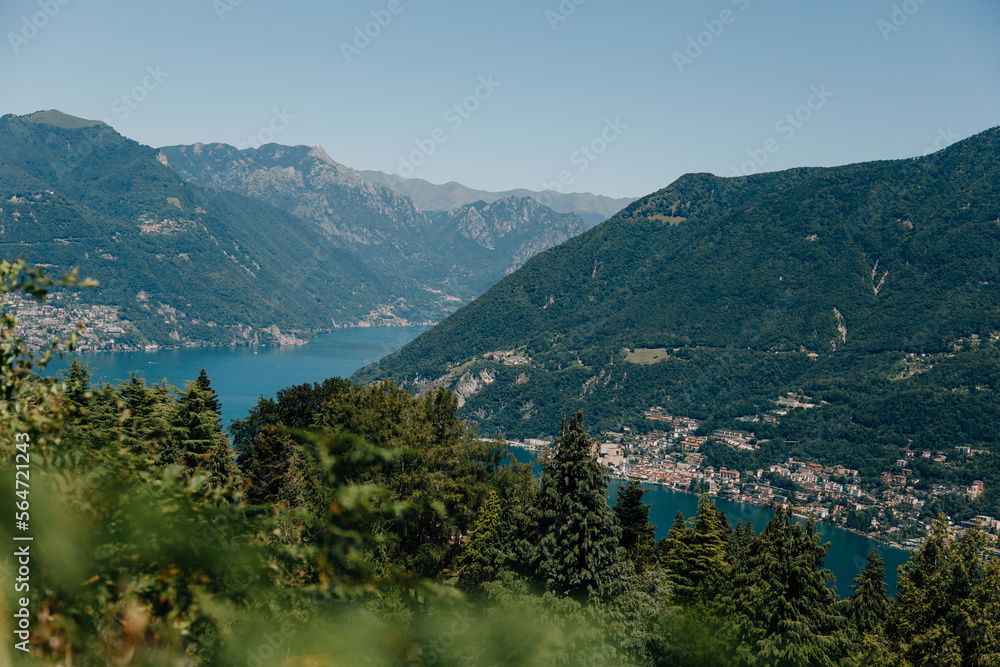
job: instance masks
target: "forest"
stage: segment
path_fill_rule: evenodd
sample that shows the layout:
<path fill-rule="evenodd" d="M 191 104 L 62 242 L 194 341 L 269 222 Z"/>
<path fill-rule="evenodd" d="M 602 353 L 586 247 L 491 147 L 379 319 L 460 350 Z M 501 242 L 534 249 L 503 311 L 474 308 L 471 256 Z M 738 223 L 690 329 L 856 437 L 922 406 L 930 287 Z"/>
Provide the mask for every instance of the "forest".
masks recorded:
<path fill-rule="evenodd" d="M 780 510 L 766 526 L 731 525 L 706 496 L 693 517 L 678 516 L 666 537 L 656 542 L 641 487 L 624 486 L 612 506 L 606 497 L 607 480 L 580 412 L 564 415 L 557 446 L 538 476 L 512 460 L 503 439 L 483 440 L 460 418 L 455 395 L 443 388 L 415 397 L 390 382 L 362 385 L 335 378 L 284 389 L 223 430 L 216 395 L 205 372 L 179 388 L 133 378 L 113 386 L 91 384 L 88 368 L 74 363 L 66 377 L 46 380 L 40 372 L 55 353 L 73 346 L 73 337 L 36 356 L 14 335 L 15 317 L 4 313 L 0 354 L 0 486 L 11 510 L 25 514 L 0 523 L 3 539 L 30 533 L 30 566 L 5 554 L 2 565 L 7 640 L 0 644 L 0 663 L 52 665 L 934 665 L 974 666 L 1000 663 L 1000 560 L 988 558 L 988 537 L 974 528 L 958 538 L 942 518 L 924 546 L 901 569 L 896 599 L 886 596 L 884 564 L 873 552 L 843 601 L 832 590 L 816 525 L 791 522 L 791 508 Z M 43 298 L 47 289 L 78 283 L 74 273 L 54 282 L 22 262 L 0 262 L 0 290 Z M 16 483 L 22 469 L 29 471 L 30 485 Z M 15 574 L 26 580 L 27 588 L 15 589 Z"/>

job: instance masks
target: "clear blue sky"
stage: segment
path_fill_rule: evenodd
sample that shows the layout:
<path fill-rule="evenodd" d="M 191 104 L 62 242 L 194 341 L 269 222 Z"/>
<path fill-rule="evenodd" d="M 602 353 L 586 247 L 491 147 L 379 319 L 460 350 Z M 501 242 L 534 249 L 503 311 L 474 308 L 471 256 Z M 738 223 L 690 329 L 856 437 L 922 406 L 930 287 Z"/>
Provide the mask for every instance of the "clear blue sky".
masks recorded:
<path fill-rule="evenodd" d="M 587 191 L 614 196 L 638 196 L 657 190 L 686 172 L 707 171 L 721 175 L 911 156 L 1000 124 L 1000 2 L 993 0 L 713 0 L 708 1 L 508 0 L 494 2 L 411 0 L 320 1 L 298 0 L 5 0 L 0 7 L 0 113 L 25 113 L 50 108 L 109 122 L 124 135 L 151 146 L 219 141 L 239 145 L 251 137 L 269 139 L 269 124 L 278 129 L 276 143 L 323 145 L 334 159 L 354 168 L 400 171 L 438 183 L 453 180 L 488 190 L 541 187 L 564 176 L 563 191 Z M 354 41 L 366 27 L 376 37 Z"/>

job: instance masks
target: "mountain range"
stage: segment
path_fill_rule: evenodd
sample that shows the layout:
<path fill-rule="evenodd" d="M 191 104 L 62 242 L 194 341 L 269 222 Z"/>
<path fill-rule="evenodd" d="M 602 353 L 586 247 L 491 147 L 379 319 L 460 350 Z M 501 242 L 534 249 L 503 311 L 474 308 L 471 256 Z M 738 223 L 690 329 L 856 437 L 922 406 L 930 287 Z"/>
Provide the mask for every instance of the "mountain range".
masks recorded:
<path fill-rule="evenodd" d="M 359 172 L 362 178 L 372 183 L 384 184 L 409 197 L 424 211 L 444 211 L 481 201 L 488 203 L 508 197 L 531 198 L 557 212 L 575 213 L 592 225 L 606 220 L 633 202 L 637 198 L 614 198 L 586 193 L 562 193 L 549 190 L 543 192 L 518 189 L 500 192 L 492 192 L 470 188 L 454 181 L 441 185 L 433 184 L 423 179 L 407 178 L 378 171 L 363 170 Z"/>
<path fill-rule="evenodd" d="M 510 197 L 465 205 L 453 211 L 424 213 L 408 198 L 386 186 L 367 182 L 357 172 L 332 160 L 321 147 L 271 145 L 241 151 L 223 144 L 176 146 L 157 150 L 125 138 L 106 125 L 51 110 L 22 116 L 0 117 L 0 243 L 4 257 L 21 257 L 57 272 L 76 266 L 102 286 L 75 294 L 74 299 L 118 308 L 123 340 L 134 345 L 226 344 L 275 341 L 345 326 L 423 324 L 438 321 L 521 265 L 529 257 L 590 227 L 579 216 L 554 212 L 531 199 Z"/>
<path fill-rule="evenodd" d="M 775 461 L 791 455 L 826 457 L 852 447 L 855 455 L 892 458 L 906 444 L 934 448 L 953 443 L 989 446 L 995 437 L 988 425 L 1000 418 L 994 397 L 1000 390 L 1000 363 L 992 343 L 1000 337 L 1000 132 L 992 129 L 926 157 L 825 168 L 808 168 L 734 178 L 692 173 L 634 203 L 604 223 L 534 257 L 479 298 L 397 352 L 355 374 L 354 380 L 392 379 L 414 393 L 445 385 L 459 393 L 463 416 L 480 424 L 481 432 L 531 437 L 555 434 L 563 417 L 581 408 L 598 428 L 615 430 L 644 423 L 642 413 L 651 406 L 735 429 L 751 421 Z M 819 410 L 792 412 L 767 424 L 759 418 L 788 393 L 812 397 Z"/>
<path fill-rule="evenodd" d="M 159 157 L 186 180 L 208 188 L 231 191 L 260 200 L 315 224 L 334 242 L 353 251 L 369 263 L 395 275 L 405 276 L 433 293 L 441 293 L 453 306 L 437 315 L 440 320 L 456 307 L 474 298 L 537 252 L 562 242 L 592 226 L 573 213 L 557 213 L 529 198 L 508 196 L 473 202 L 449 211 L 425 213 L 410 198 L 385 185 L 366 181 L 358 172 L 332 160 L 321 147 L 267 145 L 241 150 L 222 144 L 161 147 Z"/>
<path fill-rule="evenodd" d="M 158 160 L 156 151 L 121 136 L 108 126 L 49 111 L 22 117 L 7 115 L 0 119 L 0 240 L 3 256 L 48 266 L 55 273 L 78 266 L 82 274 L 100 280 L 101 287 L 78 294 L 85 300 L 120 308 L 127 336 L 139 344 L 222 343 L 275 340 L 265 330 L 294 334 L 327 329 L 361 319 L 400 294 L 432 310 L 440 297 L 429 296 L 414 285 L 402 285 L 368 266 L 350 251 L 330 243 L 312 224 L 250 198 L 189 185 Z"/>

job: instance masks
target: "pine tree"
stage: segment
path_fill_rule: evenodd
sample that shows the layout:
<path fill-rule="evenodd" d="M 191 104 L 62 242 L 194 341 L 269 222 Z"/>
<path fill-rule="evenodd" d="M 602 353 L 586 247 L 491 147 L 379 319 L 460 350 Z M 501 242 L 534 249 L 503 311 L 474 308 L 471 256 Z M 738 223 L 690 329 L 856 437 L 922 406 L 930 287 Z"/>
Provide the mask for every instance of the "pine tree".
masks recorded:
<path fill-rule="evenodd" d="M 478 589 L 482 583 L 495 579 L 503 567 L 507 557 L 502 551 L 500 532 L 500 525 L 502 508 L 499 496 L 491 489 L 479 512 L 474 525 L 469 535 L 459 563 L 463 588 L 470 590 Z"/>
<path fill-rule="evenodd" d="M 909 664 L 970 665 L 1000 664 L 1000 605 L 997 600 L 997 587 L 1000 582 L 1000 561 L 985 561 L 984 553 L 988 540 L 978 529 L 969 530 L 960 539 L 956 538 L 942 516 L 938 520 L 931 535 L 920 549 L 901 568 L 894 616 L 889 626 L 889 635 L 902 658 Z"/>
<path fill-rule="evenodd" d="M 675 520 L 666 537 L 659 540 L 656 545 L 656 553 L 658 564 L 662 567 L 666 567 L 673 551 L 679 549 L 685 548 L 683 541 L 684 534 L 687 530 L 687 524 L 682 512 L 679 509 L 675 516 Z"/>
<path fill-rule="evenodd" d="M 860 635 L 877 631 L 882 628 L 888 618 L 890 607 L 890 600 L 886 593 L 884 560 L 873 550 L 868 553 L 866 566 L 855 579 L 852 587 L 853 593 L 847 600 L 847 618 Z"/>
<path fill-rule="evenodd" d="M 250 487 L 247 493 L 248 500 L 257 504 L 277 503 L 282 497 L 283 491 L 288 481 L 291 459 L 293 454 L 291 438 L 285 433 L 283 424 L 264 426 L 253 441 L 253 453 L 249 465 L 245 467 L 245 472 L 250 482 Z"/>
<path fill-rule="evenodd" d="M 667 554 L 664 563 L 668 578 L 673 585 L 674 594 L 679 600 L 691 603 L 713 598 L 717 586 L 724 579 L 729 567 L 727 560 L 729 538 L 732 531 L 723 512 L 717 509 L 707 496 L 702 496 L 699 501 L 698 514 L 688 527 L 679 514 L 665 548 Z M 681 533 L 681 525 L 686 526 Z M 675 530 L 679 535 L 674 538 Z"/>
<path fill-rule="evenodd" d="M 286 504 L 290 509 L 295 509 L 305 507 L 307 502 L 308 486 L 303 462 L 297 451 L 293 450 L 289 459 L 288 468 L 281 491 L 280 500 Z"/>
<path fill-rule="evenodd" d="M 211 410 L 221 417 L 221 404 L 215 391 L 210 385 L 210 381 L 204 368 L 199 370 L 199 374 L 195 381 L 198 387 L 205 395 L 205 402 L 206 408 Z"/>
<path fill-rule="evenodd" d="M 163 464 L 182 463 L 191 469 L 196 469 L 206 463 L 211 453 L 225 437 L 221 429 L 221 421 L 218 414 L 210 405 L 214 397 L 214 391 L 203 389 L 197 380 L 188 383 L 187 387 L 174 406 L 170 418 L 168 443 L 159 460 Z"/>
<path fill-rule="evenodd" d="M 822 566 L 829 544 L 818 544 L 815 521 L 811 519 L 805 528 L 792 522 L 791 507 L 779 509 L 752 545 L 743 562 L 739 562 L 731 587 L 733 594 L 731 606 L 740 664 L 769 664 L 797 667 L 836 665 L 842 656 L 844 647 L 839 632 L 843 617 L 837 613 L 839 599 L 827 583 L 833 575 Z"/>
<path fill-rule="evenodd" d="M 210 484 L 219 487 L 236 488 L 239 484 L 239 469 L 236 464 L 234 455 L 225 438 L 218 438 L 216 444 L 210 452 L 205 468 L 210 475 Z"/>
<path fill-rule="evenodd" d="M 620 487 L 614 510 L 622 531 L 620 546 L 625 549 L 626 556 L 635 566 L 637 572 L 642 572 L 652 565 L 655 558 L 655 526 L 649 522 L 650 505 L 643 503 L 642 499 L 647 490 L 640 487 L 636 481 L 632 481 L 628 486 Z"/>
<path fill-rule="evenodd" d="M 157 400 L 143 379 L 137 377 L 135 373 L 129 373 L 129 379 L 117 387 L 116 393 L 121 400 L 126 411 L 122 427 L 122 439 L 124 444 L 136 452 L 148 449 L 149 445 L 147 435 L 154 417 Z"/>
<path fill-rule="evenodd" d="M 582 413 L 577 412 L 562 426 L 558 448 L 553 458 L 545 462 L 537 508 L 539 539 L 535 557 L 536 571 L 549 589 L 557 593 L 584 600 L 592 596 L 610 595 L 614 586 L 620 584 L 622 571 L 619 542 L 621 530 L 606 500 L 607 477 L 605 471 L 596 460 L 592 445 L 584 430 Z"/>
<path fill-rule="evenodd" d="M 89 367 L 75 359 L 71 361 L 69 372 L 67 375 L 68 389 L 65 396 L 80 409 L 86 409 L 89 405 L 89 394 L 91 391 L 91 371 Z"/>

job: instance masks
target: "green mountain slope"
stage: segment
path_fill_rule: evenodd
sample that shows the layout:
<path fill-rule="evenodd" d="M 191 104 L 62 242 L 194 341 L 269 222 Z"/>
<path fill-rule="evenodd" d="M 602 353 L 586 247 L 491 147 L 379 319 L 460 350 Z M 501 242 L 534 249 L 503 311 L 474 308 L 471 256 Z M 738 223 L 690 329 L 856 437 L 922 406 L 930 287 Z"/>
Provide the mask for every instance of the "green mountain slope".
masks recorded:
<path fill-rule="evenodd" d="M 993 398 L 996 358 L 990 339 L 1000 330 L 1000 132 L 993 129 L 924 158 L 726 178 L 694 173 L 635 203 L 605 223 L 535 257 L 487 293 L 379 364 L 360 370 L 355 379 L 394 378 L 412 391 L 443 384 L 460 392 L 465 417 L 481 422 L 483 431 L 505 430 L 511 436 L 552 435 L 562 416 L 582 407 L 599 429 L 643 424 L 641 411 L 652 405 L 719 424 L 772 407 L 779 393 L 805 390 L 828 404 L 806 416 L 791 414 L 773 434 L 796 442 L 796 452 L 870 447 L 870 456 L 890 457 L 909 441 L 921 446 L 963 441 L 991 446 L 997 435 L 981 426 L 997 415 Z M 505 362 L 482 357 L 493 351 L 513 352 Z M 781 460 L 792 448 L 774 447 L 770 458 Z M 935 410 L 915 415 L 911 411 L 930 401 Z"/>
<path fill-rule="evenodd" d="M 120 308 L 132 344 L 221 343 L 274 340 L 275 329 L 304 335 L 370 317 L 369 313 L 401 298 L 433 303 L 438 297 L 372 269 L 349 250 L 336 245 L 307 222 L 251 198 L 189 186 L 158 160 L 155 150 L 122 137 L 106 125 L 77 119 L 52 111 L 21 118 L 9 114 L 0 119 L 0 255 L 48 265 L 55 273 L 78 265 L 82 274 L 99 279 L 101 288 L 83 291 L 80 298 Z"/>

